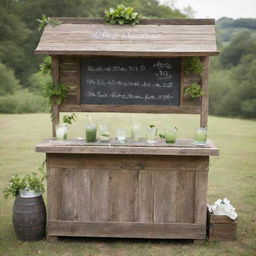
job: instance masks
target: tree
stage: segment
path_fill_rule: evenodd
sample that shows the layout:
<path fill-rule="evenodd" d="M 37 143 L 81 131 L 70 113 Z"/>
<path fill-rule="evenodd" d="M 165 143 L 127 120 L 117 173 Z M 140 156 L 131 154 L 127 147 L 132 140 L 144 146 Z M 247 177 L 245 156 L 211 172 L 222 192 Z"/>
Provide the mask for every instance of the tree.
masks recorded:
<path fill-rule="evenodd" d="M 5 66 L 4 64 L 0 62 L 0 78 L 1 76 L 0 83 L 0 96 L 2 96 L 8 94 L 13 94 L 20 86 L 19 81 L 16 79 L 13 71 Z"/>

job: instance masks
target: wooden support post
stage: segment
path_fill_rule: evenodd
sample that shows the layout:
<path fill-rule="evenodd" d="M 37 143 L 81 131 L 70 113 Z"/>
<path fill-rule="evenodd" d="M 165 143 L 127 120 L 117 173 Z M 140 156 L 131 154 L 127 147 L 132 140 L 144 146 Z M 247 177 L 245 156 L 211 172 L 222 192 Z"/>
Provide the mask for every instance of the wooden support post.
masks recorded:
<path fill-rule="evenodd" d="M 202 57 L 202 61 L 204 69 L 203 73 L 202 74 L 202 87 L 203 91 L 202 102 L 200 118 L 200 126 L 203 127 L 207 127 L 208 117 L 208 76 L 210 60 L 208 56 L 206 57 Z"/>
<path fill-rule="evenodd" d="M 52 60 L 51 69 L 53 83 L 59 84 L 59 57 L 57 56 L 52 56 Z M 51 105 L 52 121 L 52 131 L 53 137 L 56 137 L 56 133 L 55 128 L 56 126 L 59 122 L 59 107 L 57 104 L 53 104 Z"/>

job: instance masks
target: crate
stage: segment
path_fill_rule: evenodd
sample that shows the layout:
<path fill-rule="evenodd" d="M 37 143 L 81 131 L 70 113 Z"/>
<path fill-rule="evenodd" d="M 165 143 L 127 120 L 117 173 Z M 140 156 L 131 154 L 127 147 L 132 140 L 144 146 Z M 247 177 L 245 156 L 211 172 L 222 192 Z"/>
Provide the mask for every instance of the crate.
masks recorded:
<path fill-rule="evenodd" d="M 213 241 L 220 241 L 235 240 L 236 238 L 237 219 L 233 220 L 227 216 L 217 215 L 215 215 L 208 210 L 207 215 L 207 234 L 208 240 Z"/>

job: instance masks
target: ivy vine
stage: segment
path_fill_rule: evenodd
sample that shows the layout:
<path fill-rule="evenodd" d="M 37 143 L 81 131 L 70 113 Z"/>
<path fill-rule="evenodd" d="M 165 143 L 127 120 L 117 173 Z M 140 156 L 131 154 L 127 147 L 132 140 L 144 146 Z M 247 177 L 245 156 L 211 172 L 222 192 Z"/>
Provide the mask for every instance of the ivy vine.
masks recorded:
<path fill-rule="evenodd" d="M 194 82 L 192 83 L 191 83 L 189 87 L 188 87 L 184 90 L 185 94 L 185 95 L 189 96 L 194 99 L 195 98 L 197 98 L 203 96 L 203 92 L 202 88 L 198 83 Z"/>
<path fill-rule="evenodd" d="M 186 59 L 185 57 L 184 69 L 185 73 L 191 73 L 200 74 L 202 73 L 204 69 L 203 70 L 203 66 L 202 62 L 201 62 L 199 57 L 187 57 Z"/>

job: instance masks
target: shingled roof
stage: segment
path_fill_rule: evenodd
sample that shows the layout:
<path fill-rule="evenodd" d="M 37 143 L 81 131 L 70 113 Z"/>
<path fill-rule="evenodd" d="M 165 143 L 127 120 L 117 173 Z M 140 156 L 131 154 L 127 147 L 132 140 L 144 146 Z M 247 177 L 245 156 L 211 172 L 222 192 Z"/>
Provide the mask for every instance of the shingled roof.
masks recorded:
<path fill-rule="evenodd" d="M 216 44 L 215 27 L 215 21 L 211 19 L 144 19 L 140 25 L 133 26 L 127 25 L 123 26 L 115 25 L 110 25 L 104 24 L 104 19 L 70 18 L 54 18 L 63 22 L 59 25 L 54 27 L 50 25 L 46 26 L 35 52 L 39 54 L 56 55 L 91 55 L 114 56 L 209 56 L 219 54 Z"/>

